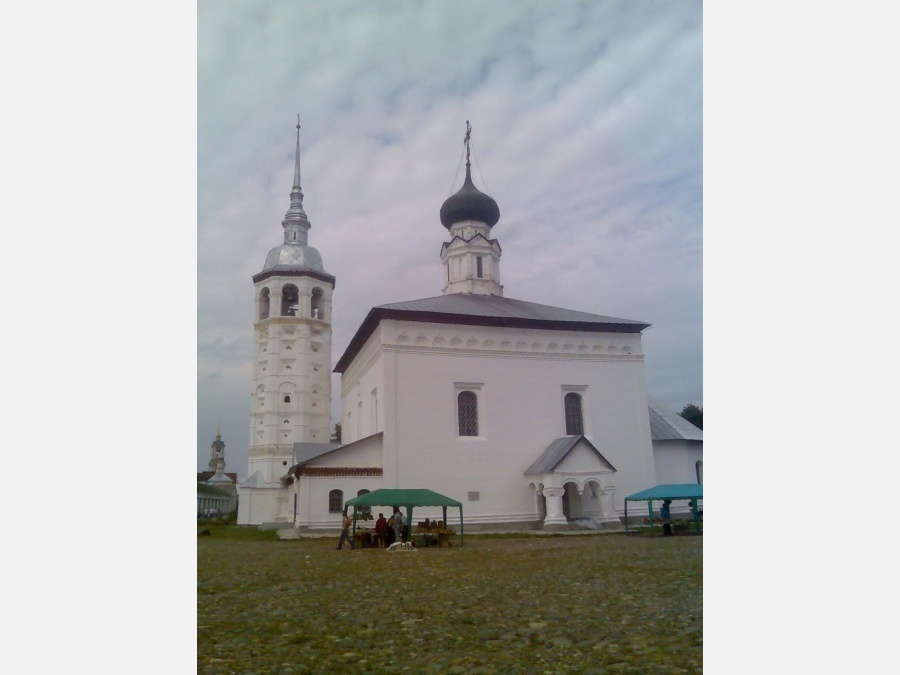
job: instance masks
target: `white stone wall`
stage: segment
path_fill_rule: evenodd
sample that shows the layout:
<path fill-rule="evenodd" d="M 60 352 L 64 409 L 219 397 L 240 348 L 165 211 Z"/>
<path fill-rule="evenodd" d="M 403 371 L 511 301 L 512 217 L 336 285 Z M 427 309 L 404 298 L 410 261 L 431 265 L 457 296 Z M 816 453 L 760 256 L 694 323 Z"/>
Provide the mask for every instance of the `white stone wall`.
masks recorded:
<path fill-rule="evenodd" d="M 473 221 L 462 221 L 451 226 L 449 233 L 452 240 L 442 248 L 441 257 L 443 265 L 443 293 L 466 293 L 485 294 L 503 296 L 503 288 L 500 282 L 500 265 L 501 249 L 497 243 L 491 243 L 491 230 L 486 224 Z M 478 275 L 477 260 L 481 259 L 481 276 Z"/>
<path fill-rule="evenodd" d="M 656 484 L 640 338 L 634 334 L 571 332 L 447 325 L 385 320 L 366 346 L 342 380 L 344 407 L 358 412 L 357 400 L 371 389 L 378 387 L 384 434 L 384 487 L 427 487 L 463 502 L 467 522 L 523 522 L 537 519 L 536 499 L 523 472 L 554 439 L 565 435 L 563 396 L 572 389 L 582 394 L 586 435 L 616 469 L 615 509 L 624 511 L 623 497 Z M 456 404 L 459 391 L 472 390 L 478 396 L 479 436 L 458 437 Z"/>
<path fill-rule="evenodd" d="M 386 395 L 386 375 L 382 353 L 380 349 L 382 329 L 380 325 L 361 350 L 357 357 L 341 378 L 342 441 L 345 445 L 384 430 L 385 425 Z"/>
<path fill-rule="evenodd" d="M 279 520 L 286 521 L 288 515 L 284 514 L 278 515 L 279 506 L 284 500 L 286 491 L 277 486 L 269 488 L 242 488 L 239 497 L 238 524 L 243 525 L 255 525 L 275 522 Z"/>
<path fill-rule="evenodd" d="M 291 465 L 294 442 L 328 442 L 330 437 L 331 359 L 331 285 L 311 277 L 273 276 L 256 283 L 255 317 L 259 317 L 259 298 L 264 287 L 270 290 L 270 316 L 254 323 L 254 367 L 252 387 L 248 463 L 248 476 L 259 470 L 267 483 L 276 483 Z M 299 309 L 296 316 L 280 316 L 282 290 L 288 283 L 298 287 Z M 322 291 L 320 319 L 311 318 L 311 294 L 316 287 Z"/>
<path fill-rule="evenodd" d="M 667 440 L 654 442 L 654 457 L 658 484 L 692 484 L 697 482 L 696 467 L 696 462 L 703 460 L 703 453 L 702 442 L 690 441 Z"/>

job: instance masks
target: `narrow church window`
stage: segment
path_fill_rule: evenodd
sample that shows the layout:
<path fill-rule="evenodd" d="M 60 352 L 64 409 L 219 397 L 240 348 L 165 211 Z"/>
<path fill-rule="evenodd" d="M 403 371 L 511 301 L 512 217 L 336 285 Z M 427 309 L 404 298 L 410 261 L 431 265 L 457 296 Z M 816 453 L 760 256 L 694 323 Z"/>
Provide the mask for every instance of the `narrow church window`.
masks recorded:
<path fill-rule="evenodd" d="M 284 403 L 290 403 L 291 401 L 290 395 L 285 395 L 284 398 Z"/>
<path fill-rule="evenodd" d="M 695 465 L 695 469 L 696 473 L 697 481 L 698 484 L 702 484 L 702 474 L 703 470 L 702 461 L 698 460 Z"/>
<path fill-rule="evenodd" d="M 483 264 L 481 255 L 476 257 L 477 277 L 479 278 L 483 278 Z"/>
<path fill-rule="evenodd" d="M 478 436 L 478 425 L 477 398 L 476 394 L 470 391 L 462 391 L 458 396 L 458 423 L 460 436 Z"/>
<path fill-rule="evenodd" d="M 584 434 L 582 407 L 582 398 L 579 394 L 570 392 L 565 396 L 564 401 L 566 432 L 567 435 L 580 435 Z"/>
<path fill-rule="evenodd" d="M 342 490 L 331 490 L 329 493 L 329 513 L 342 513 L 343 509 L 343 494 Z"/>
<path fill-rule="evenodd" d="M 268 288 L 263 288 L 259 297 L 259 319 L 262 320 L 269 317 L 270 307 L 270 292 Z"/>
<path fill-rule="evenodd" d="M 320 288 L 314 288 L 311 295 L 311 316 L 315 319 L 324 320 L 324 314 L 322 306 L 322 292 Z"/>

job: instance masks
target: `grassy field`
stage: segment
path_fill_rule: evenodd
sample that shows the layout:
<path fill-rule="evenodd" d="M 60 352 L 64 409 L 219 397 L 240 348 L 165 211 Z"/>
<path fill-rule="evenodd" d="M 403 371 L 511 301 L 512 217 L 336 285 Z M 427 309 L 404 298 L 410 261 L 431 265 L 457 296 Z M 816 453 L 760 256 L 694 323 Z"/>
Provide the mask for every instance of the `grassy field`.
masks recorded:
<path fill-rule="evenodd" d="M 466 536 L 465 547 L 423 549 L 414 553 L 388 553 L 379 549 L 335 550 L 337 538 L 278 541 L 273 534 L 250 528 L 211 527 L 212 536 L 198 538 L 198 673 L 587 673 L 702 673 L 702 537 L 639 538 L 614 535 L 538 537 Z"/>

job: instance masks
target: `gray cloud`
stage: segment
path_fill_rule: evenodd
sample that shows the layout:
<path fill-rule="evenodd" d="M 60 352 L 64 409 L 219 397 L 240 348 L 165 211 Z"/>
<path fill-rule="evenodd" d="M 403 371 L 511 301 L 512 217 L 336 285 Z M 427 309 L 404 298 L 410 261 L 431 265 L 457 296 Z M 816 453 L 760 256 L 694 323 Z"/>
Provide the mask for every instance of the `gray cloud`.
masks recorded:
<path fill-rule="evenodd" d="M 438 253 L 446 234 L 437 217 L 441 202 L 462 183 L 459 167 L 465 119 L 474 123 L 475 182 L 498 201 L 502 216 L 494 231 L 503 248 L 502 272 L 507 296 L 651 322 L 645 337 L 648 388 L 654 397 L 679 411 L 689 401 L 702 405 L 702 15 L 700 2 L 556 3 L 535 2 L 309 3 L 263 2 L 223 3 L 201 1 L 198 18 L 198 467 L 204 467 L 219 418 L 227 445 L 228 470 L 245 475 L 252 345 L 252 275 L 260 269 L 268 249 L 279 244 L 292 179 L 295 112 L 300 112 L 304 203 L 311 221 L 310 244 L 321 251 L 326 269 L 336 276 L 333 353 L 336 361 L 371 306 L 440 294 L 441 270 Z M 335 377 L 335 419 L 340 411 Z"/>

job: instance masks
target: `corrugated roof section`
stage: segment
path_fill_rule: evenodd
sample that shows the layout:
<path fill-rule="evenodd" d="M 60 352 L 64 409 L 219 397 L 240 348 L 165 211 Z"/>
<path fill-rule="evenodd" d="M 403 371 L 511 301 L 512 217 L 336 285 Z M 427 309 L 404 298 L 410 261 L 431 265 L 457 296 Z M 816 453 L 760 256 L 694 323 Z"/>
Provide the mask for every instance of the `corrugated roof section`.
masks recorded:
<path fill-rule="evenodd" d="M 566 436 L 553 441 L 533 463 L 525 470 L 525 474 L 529 475 L 550 473 L 559 463 L 562 459 L 574 446 L 580 436 Z"/>
<path fill-rule="evenodd" d="M 588 324 L 617 324 L 634 326 L 637 331 L 647 327 L 646 322 L 610 317 L 491 295 L 459 294 L 449 294 L 435 297 L 383 305 L 375 309 L 447 314 L 499 318 L 510 318 L 547 321 L 582 322 Z"/>
<path fill-rule="evenodd" d="M 574 447 L 582 440 L 600 459 L 614 471 L 616 470 L 591 442 L 581 435 L 561 437 L 553 441 L 532 464 L 525 471 L 525 475 L 537 475 L 551 473 Z"/>
<path fill-rule="evenodd" d="M 316 443 L 294 442 L 294 465 L 301 464 L 316 458 L 341 447 L 341 443 Z"/>
<path fill-rule="evenodd" d="M 703 441 L 703 431 L 682 417 L 677 413 L 667 408 L 655 400 L 648 398 L 652 441 L 676 440 Z"/>

